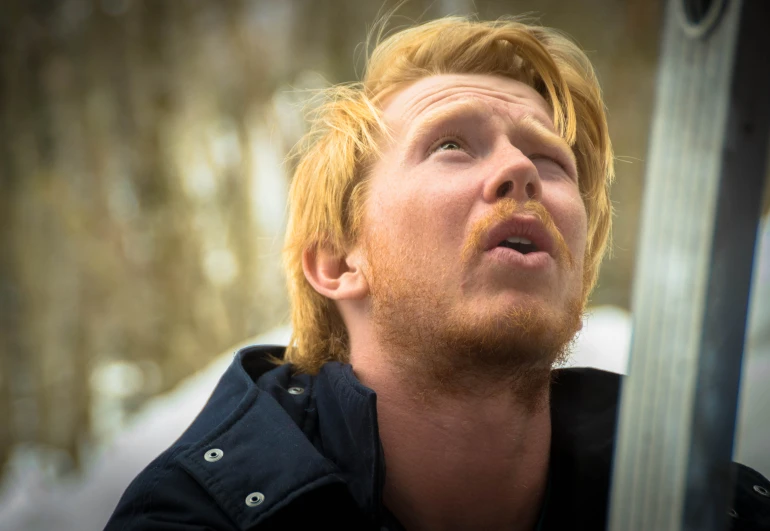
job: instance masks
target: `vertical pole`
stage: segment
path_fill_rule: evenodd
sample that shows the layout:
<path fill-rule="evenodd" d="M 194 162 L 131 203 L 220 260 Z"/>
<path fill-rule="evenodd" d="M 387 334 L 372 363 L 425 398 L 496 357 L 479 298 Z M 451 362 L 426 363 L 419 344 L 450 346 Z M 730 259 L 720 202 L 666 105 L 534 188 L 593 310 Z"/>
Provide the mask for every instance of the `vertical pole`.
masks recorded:
<path fill-rule="evenodd" d="M 623 385 L 610 507 L 610 528 L 617 531 L 680 530 L 716 531 L 726 529 L 731 492 L 730 468 L 753 257 L 767 157 L 770 117 L 770 35 L 762 26 L 770 21 L 770 4 L 764 0 L 668 0 L 651 143 L 647 169 L 640 247 L 633 297 L 633 334 L 629 373 Z M 703 14 L 701 25 L 686 22 Z"/>

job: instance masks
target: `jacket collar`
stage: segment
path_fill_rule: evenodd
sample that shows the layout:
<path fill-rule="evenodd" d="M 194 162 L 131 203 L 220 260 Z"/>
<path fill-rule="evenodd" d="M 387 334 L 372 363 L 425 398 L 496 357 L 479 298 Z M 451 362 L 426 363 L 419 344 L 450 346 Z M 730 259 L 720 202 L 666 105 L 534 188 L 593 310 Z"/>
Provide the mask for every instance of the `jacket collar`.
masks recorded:
<path fill-rule="evenodd" d="M 239 351 L 199 416 L 175 445 L 180 447 L 179 462 L 241 527 L 247 528 L 256 525 L 297 498 L 317 488 L 336 483 L 346 483 L 357 504 L 371 521 L 376 522 L 382 517 L 381 492 L 385 477 L 385 465 L 378 432 L 375 392 L 359 383 L 350 365 L 328 362 L 316 376 L 293 374 L 291 365 L 275 366 L 268 357 L 282 358 L 284 347 L 263 347 L 251 346 Z M 609 477 L 619 381 L 618 375 L 589 369 L 555 370 L 551 394 L 552 424 L 551 471 L 549 500 L 561 510 L 570 507 L 579 512 L 606 506 L 606 487 Z M 600 490 L 581 488 L 580 477 L 601 482 Z M 213 463 L 205 458 L 212 449 L 222 450 L 222 457 Z M 556 527 L 552 517 L 546 515 L 546 528 Z M 245 503 L 251 495 L 252 505 Z"/>
<path fill-rule="evenodd" d="M 361 384 L 355 376 L 350 365 L 330 362 L 324 365 L 316 378 L 315 395 L 320 429 L 319 434 L 324 455 L 339 467 L 341 476 L 348 485 L 357 503 L 371 518 L 379 519 L 381 511 L 381 490 L 384 483 L 385 466 L 379 435 L 375 392 Z"/>
<path fill-rule="evenodd" d="M 267 359 L 271 356 L 281 358 L 284 347 L 253 347 L 241 349 L 220 381 L 203 410 L 175 446 L 185 447 L 177 459 L 240 527 L 249 528 L 258 524 L 297 498 L 317 488 L 336 483 L 346 483 L 357 504 L 370 519 L 377 521 L 381 511 L 381 486 L 384 482 L 384 465 L 378 434 L 375 393 L 358 382 L 350 365 L 328 362 L 316 376 L 293 374 L 291 365 L 276 366 Z M 206 458 L 214 448 L 222 451 L 222 457 L 213 462 Z"/>

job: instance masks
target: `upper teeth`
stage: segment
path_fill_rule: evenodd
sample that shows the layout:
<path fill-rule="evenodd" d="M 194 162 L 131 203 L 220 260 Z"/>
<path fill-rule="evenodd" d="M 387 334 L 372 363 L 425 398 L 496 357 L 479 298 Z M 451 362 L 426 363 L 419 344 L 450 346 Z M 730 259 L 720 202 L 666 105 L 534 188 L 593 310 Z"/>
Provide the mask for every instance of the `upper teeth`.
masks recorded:
<path fill-rule="evenodd" d="M 511 237 L 506 239 L 506 241 L 514 244 L 518 243 L 530 245 L 532 242 L 529 240 L 525 238 L 521 237 Z"/>

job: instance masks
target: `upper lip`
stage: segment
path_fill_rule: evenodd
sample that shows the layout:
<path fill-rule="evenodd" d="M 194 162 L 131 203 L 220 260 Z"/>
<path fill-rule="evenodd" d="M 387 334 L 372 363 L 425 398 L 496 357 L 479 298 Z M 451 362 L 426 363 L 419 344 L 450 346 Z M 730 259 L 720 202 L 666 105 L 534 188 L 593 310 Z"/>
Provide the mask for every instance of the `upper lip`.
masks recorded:
<path fill-rule="evenodd" d="M 517 215 L 493 227 L 489 232 L 486 240 L 485 251 L 488 251 L 496 247 L 505 240 L 512 237 L 520 237 L 528 239 L 537 247 L 537 251 L 547 252 L 548 254 L 553 255 L 553 240 L 551 236 L 539 220 L 533 216 Z"/>

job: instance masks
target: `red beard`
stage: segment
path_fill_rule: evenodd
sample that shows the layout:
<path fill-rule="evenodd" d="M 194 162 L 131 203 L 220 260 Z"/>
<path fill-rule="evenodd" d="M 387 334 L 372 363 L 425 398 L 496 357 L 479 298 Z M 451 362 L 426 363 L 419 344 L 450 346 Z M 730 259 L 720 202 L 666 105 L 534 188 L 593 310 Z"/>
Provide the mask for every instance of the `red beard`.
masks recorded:
<path fill-rule="evenodd" d="M 509 386 L 523 402 L 535 407 L 542 405 L 542 390 L 548 383 L 553 365 L 567 358 L 570 345 L 581 324 L 585 303 L 581 296 L 576 296 L 561 308 L 551 308 L 535 303 L 503 310 L 491 307 L 488 312 L 473 313 L 451 306 L 428 278 L 417 278 L 411 265 L 412 257 L 396 249 L 377 231 L 365 231 L 371 301 L 371 314 L 378 336 L 400 378 L 410 381 L 420 393 L 465 394 Z M 483 251 L 481 243 L 492 226 L 516 213 L 536 215 L 555 241 L 555 257 L 559 268 L 574 268 L 575 261 L 547 211 L 540 203 L 531 202 L 521 205 L 512 200 L 500 200 L 491 214 L 475 224 L 463 250 L 461 259 L 464 266 L 476 259 Z M 439 271 L 433 277 L 440 278 L 443 272 Z"/>

